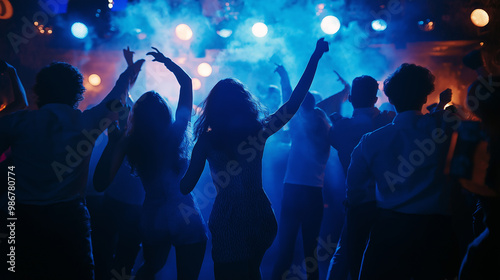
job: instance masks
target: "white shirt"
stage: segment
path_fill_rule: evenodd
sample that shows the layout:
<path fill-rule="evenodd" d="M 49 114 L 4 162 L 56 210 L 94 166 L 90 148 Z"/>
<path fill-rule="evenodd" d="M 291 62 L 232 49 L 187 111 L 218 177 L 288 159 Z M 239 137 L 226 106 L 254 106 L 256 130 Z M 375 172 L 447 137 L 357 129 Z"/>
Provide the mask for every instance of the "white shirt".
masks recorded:
<path fill-rule="evenodd" d="M 72 200 L 83 196 L 87 180 L 89 160 L 95 141 L 109 123 L 118 116 L 111 116 L 106 104 L 101 104 L 83 112 L 63 104 L 52 103 L 44 106 L 38 110 L 30 111 L 20 111 L 4 117 L 0 118 L 0 152 L 5 151 L 10 145 L 15 168 L 16 188 L 16 201 L 24 204 L 45 205 Z"/>
<path fill-rule="evenodd" d="M 376 199 L 378 207 L 408 214 L 450 214 L 450 190 L 443 172 L 454 122 L 448 121 L 443 117 L 444 111 L 424 115 L 416 111 L 406 111 L 397 115 L 392 123 L 377 130 L 363 136 L 357 147 L 353 151 L 347 177 L 347 183 L 348 187 L 347 198 L 350 205 L 355 205 L 364 198 L 363 193 L 367 194 L 366 190 L 372 181 L 376 180 Z"/>

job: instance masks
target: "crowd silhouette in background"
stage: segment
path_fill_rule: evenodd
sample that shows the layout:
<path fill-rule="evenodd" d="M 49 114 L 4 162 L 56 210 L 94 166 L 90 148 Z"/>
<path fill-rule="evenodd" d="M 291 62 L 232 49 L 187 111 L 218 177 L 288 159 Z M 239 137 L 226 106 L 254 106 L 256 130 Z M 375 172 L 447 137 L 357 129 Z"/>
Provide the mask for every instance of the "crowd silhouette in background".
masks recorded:
<path fill-rule="evenodd" d="M 429 107 L 429 113 L 423 115 L 422 108 L 433 91 L 436 77 L 425 67 L 404 63 L 384 81 L 384 92 L 396 111 L 382 111 L 375 107 L 379 85 L 373 77 L 364 75 L 354 79 L 351 86 L 336 72 L 345 89 L 323 100 L 309 90 L 322 56 L 329 51 L 329 44 L 320 38 L 298 83 L 293 89 L 284 65 L 277 65 L 276 71 L 281 81 L 282 103 L 268 116 L 257 98 L 238 80 L 231 78 L 220 80 L 209 93 L 191 132 L 193 93 L 191 78 L 185 71 L 157 49 L 146 54 L 174 74 L 180 86 L 179 99 L 175 114 L 165 99 L 155 91 L 147 91 L 134 103 L 127 94 L 138 78 L 144 59 L 133 61 L 133 51 L 123 50 L 128 66 L 102 101 L 82 112 L 77 107 L 85 90 L 81 73 L 68 63 L 54 62 L 39 71 L 34 89 L 38 110 L 23 110 L 28 105 L 24 89 L 14 67 L 1 60 L 0 161 L 2 178 L 13 165 L 15 176 L 15 272 L 8 271 L 11 244 L 1 241 L 2 279 L 116 279 L 122 275 L 136 279 L 153 279 L 166 263 L 170 250 L 175 247 L 177 279 L 199 279 L 207 244 L 211 242 L 214 276 L 216 280 L 292 279 L 320 279 L 318 264 L 318 240 L 324 211 L 323 190 L 331 146 L 337 151 L 345 176 L 345 220 L 337 248 L 331 259 L 327 279 L 497 279 L 500 275 L 500 167 L 499 163 L 500 117 L 500 77 L 489 73 L 483 65 L 480 50 L 464 56 L 464 64 L 478 72 L 478 79 L 472 82 L 467 95 L 467 108 L 446 105 L 451 101 L 452 91 L 445 88 L 440 95 L 440 102 Z M 268 138 L 281 130 L 289 136 L 279 138 L 291 144 L 284 179 L 279 222 L 262 185 L 263 154 Z M 207 162 L 217 193 L 210 216 L 203 217 L 193 193 Z M 307 267 L 302 278 L 291 272 L 297 236 L 301 231 L 304 261 L 315 264 Z M 270 275 L 261 275 L 260 268 L 265 252 L 277 241 L 277 252 Z M 462 238 L 464 228 L 456 225 L 456 214 L 473 218 L 474 239 Z M 1 219 L 7 222 L 7 206 L 12 194 L 3 187 Z M 340 107 L 347 99 L 355 109 L 351 118 L 342 117 Z M 466 200 L 478 203 L 474 213 L 460 210 Z M 2 227 L 0 233 L 8 237 L 8 228 Z M 278 88 L 271 87 L 268 92 L 280 93 Z"/>

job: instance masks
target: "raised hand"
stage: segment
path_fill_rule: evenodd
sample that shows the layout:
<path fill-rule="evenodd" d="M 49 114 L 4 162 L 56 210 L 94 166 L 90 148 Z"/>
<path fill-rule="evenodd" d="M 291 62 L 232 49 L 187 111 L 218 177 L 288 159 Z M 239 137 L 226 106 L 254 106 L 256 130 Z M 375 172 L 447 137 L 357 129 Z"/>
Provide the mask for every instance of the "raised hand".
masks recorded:
<path fill-rule="evenodd" d="M 321 57 L 323 54 L 324 53 L 329 51 L 329 46 L 328 42 L 326 42 L 324 38 L 320 38 L 317 42 L 315 52 L 314 50 L 314 54 L 318 55 Z"/>
<path fill-rule="evenodd" d="M 452 98 L 452 90 L 448 88 L 447 89 L 440 93 L 440 99 L 439 103 L 445 105 L 450 102 L 451 102 Z"/>
<path fill-rule="evenodd" d="M 276 67 L 275 71 L 274 72 L 278 73 L 281 77 L 283 74 L 287 74 L 287 72 L 283 65 L 282 65 L 275 63 Z"/>
<path fill-rule="evenodd" d="M 124 57 L 126 61 L 128 66 L 132 65 L 133 63 L 133 56 L 135 52 L 131 51 L 130 50 L 129 46 L 127 46 L 127 49 L 123 49 L 123 51 Z"/>
<path fill-rule="evenodd" d="M 171 61 L 170 58 L 165 57 L 157 48 L 153 47 L 151 48 L 156 51 L 154 52 L 149 52 L 145 55 L 150 55 L 154 57 L 153 61 L 157 61 L 163 63 L 167 63 Z"/>
<path fill-rule="evenodd" d="M 127 76 L 130 88 L 136 82 L 138 75 L 141 70 L 142 66 L 143 65 L 145 61 L 144 59 L 141 59 L 137 61 L 136 62 L 129 65 L 127 69 L 123 74 Z"/>

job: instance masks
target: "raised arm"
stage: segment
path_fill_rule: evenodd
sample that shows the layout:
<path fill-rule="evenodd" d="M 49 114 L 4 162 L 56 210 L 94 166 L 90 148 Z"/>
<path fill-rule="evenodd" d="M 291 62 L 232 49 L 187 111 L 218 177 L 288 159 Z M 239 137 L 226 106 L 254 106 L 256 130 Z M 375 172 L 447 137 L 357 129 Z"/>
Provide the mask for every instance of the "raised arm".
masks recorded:
<path fill-rule="evenodd" d="M 194 147 L 192 154 L 191 160 L 187 171 L 180 183 L 180 190 L 182 194 L 186 195 L 190 193 L 194 188 L 199 180 L 200 177 L 204 169 L 205 164 L 207 156 L 206 154 L 207 150 L 206 146 L 207 144 L 206 136 L 202 135 L 198 140 Z"/>
<path fill-rule="evenodd" d="M 288 73 L 287 72 L 283 65 L 277 65 L 275 72 L 279 73 L 281 86 L 282 94 L 282 102 L 283 104 L 290 99 L 290 97 L 292 93 L 292 89 L 291 84 Z"/>
<path fill-rule="evenodd" d="M 145 61 L 144 59 L 140 59 L 131 65 L 129 65 L 125 71 L 120 75 L 115 85 L 111 91 L 103 100 L 100 104 L 95 107 L 104 105 L 109 107 L 110 106 L 109 102 L 115 100 L 121 101 L 122 104 L 125 104 L 125 99 L 127 95 L 129 90 L 135 82 L 143 64 Z"/>
<path fill-rule="evenodd" d="M 153 61 L 157 61 L 163 63 L 167 69 L 171 71 L 175 76 L 180 85 L 180 94 L 177 108 L 175 118 L 175 122 L 177 127 L 181 127 L 186 128 L 191 118 L 193 99 L 192 81 L 188 74 L 180 67 L 169 58 L 165 57 L 159 50 L 153 47 L 156 52 L 149 52 L 146 54 L 154 57 Z"/>
<path fill-rule="evenodd" d="M 344 86 L 343 90 L 325 99 L 318 103 L 317 104 L 316 106 L 320 108 L 328 115 L 330 115 L 336 112 L 340 112 L 341 107 L 342 103 L 346 101 L 349 94 L 351 88 L 348 82 L 347 82 L 339 75 L 337 71 L 334 71 L 338 77 L 338 81 L 340 81 Z"/>
<path fill-rule="evenodd" d="M 28 102 L 26 96 L 24 88 L 18 76 L 15 68 L 9 64 L 2 60 L 0 60 L 0 72 L 2 76 L 0 82 L 1 87 L 0 100 L 0 116 L 6 115 L 16 111 L 24 109 L 28 106 Z"/>
<path fill-rule="evenodd" d="M 96 167 L 93 178 L 93 184 L 96 191 L 102 192 L 112 183 L 115 176 L 123 162 L 126 151 L 126 139 L 124 135 L 125 128 L 118 128 L 114 122 L 108 129 L 108 142 L 105 149 L 102 154 Z"/>
<path fill-rule="evenodd" d="M 322 38 L 317 41 L 316 48 L 311 57 L 301 78 L 292 93 L 288 101 L 287 101 L 272 115 L 270 117 L 265 125 L 265 135 L 269 136 L 273 134 L 283 127 L 294 115 L 296 113 L 305 97 L 312 83 L 319 61 L 323 54 L 329 50 L 328 43 Z"/>

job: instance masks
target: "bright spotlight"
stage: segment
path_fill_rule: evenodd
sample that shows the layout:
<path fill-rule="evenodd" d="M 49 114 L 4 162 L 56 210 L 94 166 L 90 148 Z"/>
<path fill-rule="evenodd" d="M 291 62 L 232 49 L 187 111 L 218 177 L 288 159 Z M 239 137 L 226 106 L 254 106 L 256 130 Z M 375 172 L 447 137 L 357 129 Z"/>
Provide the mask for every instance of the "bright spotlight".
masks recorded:
<path fill-rule="evenodd" d="M 268 28 L 265 24 L 261 22 L 256 22 L 252 27 L 252 31 L 253 35 L 260 38 L 266 36 L 268 32 Z"/>
<path fill-rule="evenodd" d="M 475 9 L 471 14 L 471 16 L 470 17 L 473 24 L 479 27 L 483 27 L 487 25 L 489 22 L 489 16 L 487 12 L 485 10 L 481 9 Z"/>
<path fill-rule="evenodd" d="M 193 78 L 192 81 L 193 90 L 199 90 L 201 87 L 201 81 L 197 78 Z"/>
<path fill-rule="evenodd" d="M 321 24 L 321 28 L 324 33 L 331 35 L 337 33 L 340 28 L 341 24 L 338 18 L 334 16 L 327 16 L 322 20 Z"/>
<path fill-rule="evenodd" d="M 75 22 L 71 27 L 71 31 L 74 37 L 81 39 L 85 38 L 88 34 L 88 29 L 86 25 L 80 22 Z"/>
<path fill-rule="evenodd" d="M 191 29 L 188 25 L 184 24 L 179 24 L 175 29 L 176 36 L 180 39 L 186 41 L 191 39 L 193 35 L 193 33 Z"/>
<path fill-rule="evenodd" d="M 212 71 L 212 67 L 207 63 L 202 63 L 198 65 L 197 70 L 199 75 L 203 77 L 207 77 L 211 75 Z"/>
<path fill-rule="evenodd" d="M 88 79 L 89 83 L 93 86 L 97 86 L 101 84 L 101 79 L 99 75 L 95 74 L 91 74 Z"/>
<path fill-rule="evenodd" d="M 387 26 L 387 22 L 385 20 L 381 19 L 377 19 L 372 21 L 371 26 L 374 31 L 378 31 L 378 32 L 386 30 Z"/>
<path fill-rule="evenodd" d="M 232 34 L 232 30 L 228 29 L 220 29 L 222 30 L 218 30 L 217 33 L 220 37 L 225 38 L 227 38 L 231 36 Z"/>

